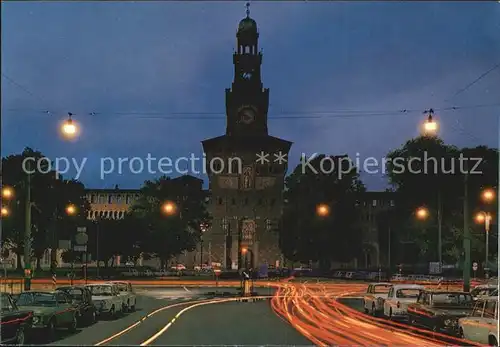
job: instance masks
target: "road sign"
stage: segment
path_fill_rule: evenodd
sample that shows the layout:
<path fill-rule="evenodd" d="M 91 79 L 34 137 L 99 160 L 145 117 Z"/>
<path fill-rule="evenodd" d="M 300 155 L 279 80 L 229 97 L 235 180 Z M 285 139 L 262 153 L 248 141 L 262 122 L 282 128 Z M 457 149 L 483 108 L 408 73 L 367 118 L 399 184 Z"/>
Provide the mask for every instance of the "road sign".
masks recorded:
<path fill-rule="evenodd" d="M 473 269 L 473 271 L 477 271 L 478 269 L 478 263 L 476 262 L 474 262 L 472 267 Z"/>
<path fill-rule="evenodd" d="M 85 233 L 77 233 L 75 237 L 75 240 L 78 245 L 85 245 L 88 241 L 88 235 Z"/>
<path fill-rule="evenodd" d="M 87 250 L 87 246 L 85 245 L 74 245 L 73 250 L 75 251 L 82 252 L 86 252 Z"/>

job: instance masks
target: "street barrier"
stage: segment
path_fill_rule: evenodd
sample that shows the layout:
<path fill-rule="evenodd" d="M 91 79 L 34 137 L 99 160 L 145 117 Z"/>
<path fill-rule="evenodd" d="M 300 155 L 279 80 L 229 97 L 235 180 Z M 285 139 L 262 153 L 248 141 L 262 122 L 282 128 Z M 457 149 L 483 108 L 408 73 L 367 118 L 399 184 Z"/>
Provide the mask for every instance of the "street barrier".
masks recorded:
<path fill-rule="evenodd" d="M 0 292 L 12 294 L 18 294 L 22 292 L 23 288 L 23 279 L 7 279 L 3 278 L 1 279 L 0 280 Z"/>

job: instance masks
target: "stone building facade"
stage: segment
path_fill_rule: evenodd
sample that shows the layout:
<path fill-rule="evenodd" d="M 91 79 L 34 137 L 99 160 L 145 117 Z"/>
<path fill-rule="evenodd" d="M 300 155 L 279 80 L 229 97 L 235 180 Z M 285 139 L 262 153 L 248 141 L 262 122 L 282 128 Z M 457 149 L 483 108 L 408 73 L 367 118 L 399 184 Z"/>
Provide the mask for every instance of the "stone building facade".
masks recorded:
<path fill-rule="evenodd" d="M 391 192 L 379 192 L 373 191 L 371 192 L 365 192 L 359 196 L 358 201 L 362 207 L 362 216 L 364 223 L 364 230 L 363 237 L 364 241 L 363 254 L 363 259 L 358 259 L 357 266 L 365 268 L 375 268 L 387 266 L 388 254 L 381 252 L 381 248 L 380 241 L 382 233 L 389 233 L 389 230 L 379 230 L 378 219 L 380 213 L 394 207 L 396 202 L 395 197 L 395 193 Z M 385 249 L 388 247 L 382 247 Z"/>
<path fill-rule="evenodd" d="M 209 177 L 210 203 L 210 211 L 213 217 L 212 226 L 204 236 L 204 241 L 210 244 L 210 255 L 213 261 L 221 263 L 224 269 L 254 268 L 262 264 L 277 265 L 282 261 L 276 224 L 282 213 L 284 178 L 287 168 L 288 154 L 292 143 L 269 135 L 268 130 L 267 115 L 269 104 L 269 89 L 264 89 L 261 77 L 262 54 L 258 48 L 259 35 L 256 22 L 248 16 L 239 22 L 237 34 L 237 48 L 233 55 L 234 73 L 234 80 L 231 88 L 226 89 L 226 133 L 221 136 L 205 140 L 202 144 L 207 157 L 207 172 Z"/>

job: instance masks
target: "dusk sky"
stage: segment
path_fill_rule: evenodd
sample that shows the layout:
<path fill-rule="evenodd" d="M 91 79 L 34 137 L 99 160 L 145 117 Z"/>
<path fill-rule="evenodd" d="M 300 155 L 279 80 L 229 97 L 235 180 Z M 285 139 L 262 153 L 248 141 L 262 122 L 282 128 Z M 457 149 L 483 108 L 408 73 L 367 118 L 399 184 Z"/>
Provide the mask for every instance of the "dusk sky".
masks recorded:
<path fill-rule="evenodd" d="M 90 188 L 110 188 L 117 184 L 123 188 L 138 188 L 144 180 L 156 178 L 159 174 L 133 174 L 127 171 L 100 178 L 100 157 L 142 157 L 177 157 L 202 154 L 201 141 L 225 133 L 225 88 L 230 87 L 233 77 L 232 56 L 238 22 L 245 16 L 245 1 L 219 2 L 2 2 L 2 156 L 21 152 L 26 145 L 41 151 L 49 157 L 89 158 L 80 179 Z M 486 145 L 498 148 L 500 104 L 500 68 L 495 69 L 472 85 L 468 85 L 500 62 L 500 2 L 389 2 L 252 2 L 250 16 L 257 21 L 263 53 L 263 83 L 270 90 L 269 133 L 293 142 L 289 167 L 296 166 L 302 153 L 350 154 L 381 159 L 390 151 L 418 134 L 424 110 L 434 108 L 441 127 L 440 135 L 445 142 L 460 146 Z M 58 137 L 58 123 L 71 111 L 83 129 L 78 141 L 68 143 Z M 364 175 L 363 179 L 369 189 L 384 189 L 386 184 L 382 174 Z M 175 113 L 191 114 L 169 119 Z M 466 108 L 454 110 L 442 110 L 453 106 Z M 296 115 L 301 119 L 282 118 Z"/>

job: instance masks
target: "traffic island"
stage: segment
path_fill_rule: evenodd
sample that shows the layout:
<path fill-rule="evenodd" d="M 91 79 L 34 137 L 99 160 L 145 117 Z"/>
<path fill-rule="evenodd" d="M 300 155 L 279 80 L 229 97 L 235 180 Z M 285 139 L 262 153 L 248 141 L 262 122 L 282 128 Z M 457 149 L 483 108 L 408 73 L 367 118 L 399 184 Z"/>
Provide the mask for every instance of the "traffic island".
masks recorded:
<path fill-rule="evenodd" d="M 210 296 L 216 298 L 220 297 L 221 298 L 236 297 L 240 296 L 238 293 L 234 293 L 226 291 L 223 292 L 217 291 L 213 292 L 209 292 L 204 295 Z"/>

